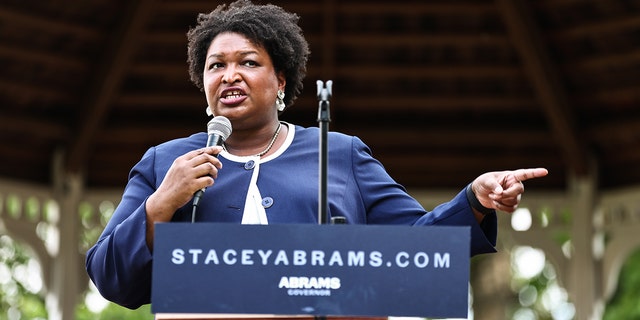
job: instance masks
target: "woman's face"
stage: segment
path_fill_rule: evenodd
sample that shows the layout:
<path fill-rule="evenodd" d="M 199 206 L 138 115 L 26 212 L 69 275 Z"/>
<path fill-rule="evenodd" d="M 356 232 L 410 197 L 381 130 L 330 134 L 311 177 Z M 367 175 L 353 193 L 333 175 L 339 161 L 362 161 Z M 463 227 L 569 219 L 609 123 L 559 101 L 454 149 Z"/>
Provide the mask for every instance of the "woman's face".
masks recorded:
<path fill-rule="evenodd" d="M 226 32 L 218 35 L 213 39 L 208 50 L 203 72 L 204 90 L 208 104 L 214 115 L 226 117 L 233 121 L 235 131 L 237 125 L 244 126 L 259 125 L 267 123 L 277 118 L 278 113 L 275 104 L 278 89 L 284 91 L 285 79 L 282 74 L 277 75 L 269 55 L 265 49 L 254 44 L 241 34 Z"/>

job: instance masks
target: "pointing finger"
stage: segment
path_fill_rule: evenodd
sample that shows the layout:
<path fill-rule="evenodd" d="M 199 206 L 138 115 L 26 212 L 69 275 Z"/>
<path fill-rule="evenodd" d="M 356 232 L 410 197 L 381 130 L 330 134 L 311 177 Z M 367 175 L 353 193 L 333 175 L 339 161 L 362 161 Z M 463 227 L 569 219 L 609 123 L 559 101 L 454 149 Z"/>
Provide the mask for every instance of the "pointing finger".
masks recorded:
<path fill-rule="evenodd" d="M 535 178 L 543 177 L 547 175 L 548 174 L 548 170 L 544 168 L 531 168 L 529 169 L 521 169 L 515 170 L 513 174 L 515 178 L 519 181 L 523 181 Z"/>

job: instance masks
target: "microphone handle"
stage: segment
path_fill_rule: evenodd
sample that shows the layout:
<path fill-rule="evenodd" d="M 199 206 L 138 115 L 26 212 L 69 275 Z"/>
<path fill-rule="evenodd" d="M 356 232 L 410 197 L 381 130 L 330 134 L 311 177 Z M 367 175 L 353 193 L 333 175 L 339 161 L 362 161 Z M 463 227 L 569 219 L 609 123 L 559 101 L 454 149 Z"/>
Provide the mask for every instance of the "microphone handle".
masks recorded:
<path fill-rule="evenodd" d="M 224 142 L 224 141 L 223 137 L 219 134 L 209 134 L 207 142 L 206 147 L 217 146 L 221 146 Z M 193 199 L 193 210 L 194 214 L 192 214 L 192 222 L 194 222 L 195 218 L 195 211 L 196 209 L 199 205 L 201 199 L 206 189 L 206 187 L 203 188 L 195 192 Z M 213 156 L 217 158 L 217 154 Z"/>
<path fill-rule="evenodd" d="M 206 147 L 217 146 L 222 146 L 224 142 L 222 135 L 218 134 L 209 134 L 207 142 Z M 217 155 L 213 156 L 216 157 L 217 157 Z"/>

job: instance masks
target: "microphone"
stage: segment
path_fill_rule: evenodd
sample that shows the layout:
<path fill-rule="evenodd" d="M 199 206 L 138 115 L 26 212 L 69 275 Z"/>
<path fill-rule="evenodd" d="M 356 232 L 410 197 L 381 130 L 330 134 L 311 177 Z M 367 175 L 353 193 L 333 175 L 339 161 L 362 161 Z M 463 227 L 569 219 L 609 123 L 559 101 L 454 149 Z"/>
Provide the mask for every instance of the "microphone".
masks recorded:
<path fill-rule="evenodd" d="M 222 116 L 216 116 L 208 122 L 207 127 L 208 137 L 206 147 L 217 146 L 221 146 L 227 138 L 231 135 L 232 131 L 232 127 L 230 121 L 226 117 Z M 192 223 L 195 219 L 195 212 L 204 193 L 206 188 L 202 188 L 194 194 L 193 202 Z"/>
<path fill-rule="evenodd" d="M 216 116 L 208 122 L 207 126 L 208 138 L 207 142 L 206 147 L 217 146 L 221 146 L 227 138 L 231 135 L 232 131 L 231 124 L 227 117 L 221 116 Z"/>

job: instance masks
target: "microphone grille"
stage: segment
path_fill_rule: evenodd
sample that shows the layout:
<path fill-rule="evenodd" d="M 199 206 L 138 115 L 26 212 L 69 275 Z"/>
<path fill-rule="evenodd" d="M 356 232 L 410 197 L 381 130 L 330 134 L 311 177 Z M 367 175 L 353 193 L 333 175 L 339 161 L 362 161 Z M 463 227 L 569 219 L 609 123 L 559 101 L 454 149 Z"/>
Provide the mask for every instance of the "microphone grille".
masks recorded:
<path fill-rule="evenodd" d="M 221 116 L 216 116 L 207 123 L 207 129 L 208 135 L 216 134 L 220 135 L 223 140 L 225 140 L 231 135 L 232 131 L 232 127 L 230 122 L 227 117 Z"/>

